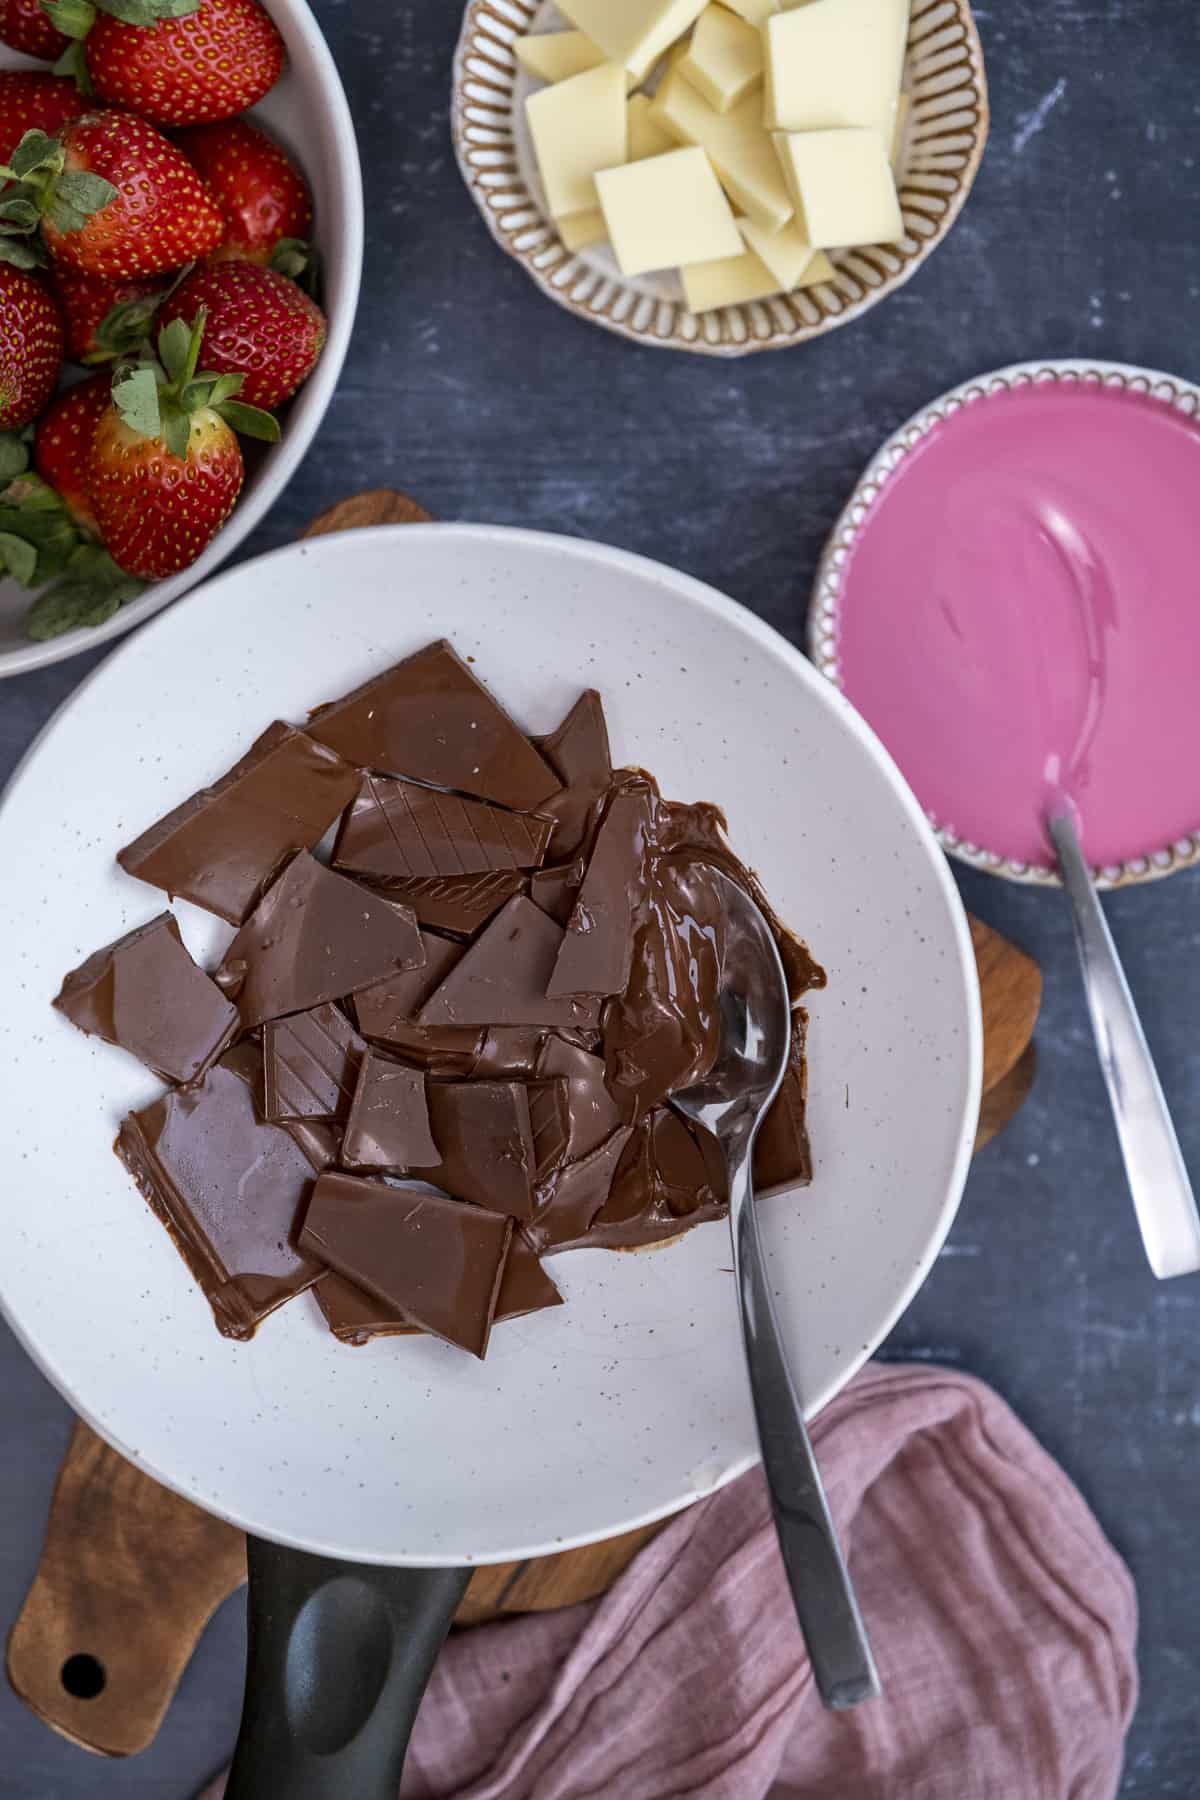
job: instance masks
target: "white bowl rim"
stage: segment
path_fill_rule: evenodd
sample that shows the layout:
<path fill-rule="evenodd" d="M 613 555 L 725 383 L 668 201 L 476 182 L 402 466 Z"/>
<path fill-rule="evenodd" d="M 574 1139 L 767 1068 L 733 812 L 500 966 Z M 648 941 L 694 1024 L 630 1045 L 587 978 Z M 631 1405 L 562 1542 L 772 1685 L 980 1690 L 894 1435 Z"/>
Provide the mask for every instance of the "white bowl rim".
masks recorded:
<path fill-rule="evenodd" d="M 183 572 L 153 585 L 102 625 L 76 629 L 41 643 L 32 641 L 18 649 L 0 650 L 0 680 L 52 665 L 124 635 L 211 576 L 274 506 L 311 446 L 334 393 L 346 356 L 356 316 L 362 273 L 364 230 L 364 204 L 361 166 L 349 104 L 336 63 L 307 0 L 285 0 L 293 21 L 304 35 L 319 72 L 339 154 L 341 263 L 347 288 L 338 312 L 327 315 L 328 333 L 317 367 L 293 403 L 269 476 L 239 503 L 208 549 Z"/>
<path fill-rule="evenodd" d="M 902 1317 L 928 1276 L 957 1215 L 974 1149 L 974 1119 L 982 1089 L 983 1031 L 977 967 L 966 910 L 948 865 L 920 806 L 892 757 L 870 726 L 835 687 L 821 679 L 805 655 L 756 614 L 703 581 L 635 552 L 565 535 L 489 524 L 431 523 L 380 526 L 327 534 L 314 543 L 285 545 L 220 573 L 209 586 L 238 580 L 257 565 L 313 553 L 335 554 L 339 540 L 377 539 L 410 542 L 415 534 L 453 534 L 465 540 L 548 546 L 572 556 L 596 559 L 616 571 L 625 569 L 652 576 L 688 601 L 751 637 L 781 661 L 816 705 L 829 708 L 866 752 L 883 777 L 907 823 L 927 853 L 931 875 L 947 906 L 965 1003 L 966 1082 L 964 1111 L 944 1195 L 921 1255 L 910 1265 L 879 1325 L 847 1359 L 839 1372 L 805 1401 L 806 1417 L 814 1418 L 858 1372 Z M 336 1557 L 347 1554 L 339 1544 L 277 1537 L 269 1520 L 250 1519 L 224 1510 L 209 1494 L 194 1494 L 179 1469 L 158 1467 L 142 1450 L 115 1437 L 112 1428 L 79 1403 L 67 1376 L 57 1367 L 52 1347 L 36 1342 L 10 1310 L 0 1283 L 0 1314 L 37 1367 L 83 1419 L 121 1454 L 151 1477 L 239 1528 L 319 1554 Z M 480 1565 L 549 1556 L 656 1522 L 697 1502 L 752 1468 L 758 1459 L 747 1455 L 723 1468 L 717 1480 L 701 1486 L 694 1476 L 667 1502 L 599 1529 L 462 1559 Z M 122 655 L 120 650 L 89 673 L 38 732 L 0 794 L 0 830 L 9 794 L 30 768 L 58 720 Z M 407 1554 L 380 1559 L 403 1566 L 441 1566 L 446 1555 Z M 167 626 L 165 617 L 150 630 Z"/>
<path fill-rule="evenodd" d="M 812 663 L 841 693 L 842 687 L 837 651 L 840 604 L 840 566 L 864 522 L 861 510 L 869 506 L 911 448 L 934 426 L 966 405 L 997 394 L 1039 384 L 1082 382 L 1157 398 L 1200 424 L 1200 387 L 1186 378 L 1138 364 L 1088 357 L 1047 358 L 1011 363 L 967 379 L 921 407 L 889 436 L 862 472 L 825 543 L 811 591 L 805 638 Z M 1093 869 L 1097 886 L 1108 890 L 1161 879 L 1200 862 L 1200 821 L 1195 831 L 1135 858 Z M 925 818 L 945 852 L 966 865 L 1026 886 L 1047 887 L 1061 886 L 1057 870 L 1019 862 L 965 840 L 940 826 L 931 812 Z"/>

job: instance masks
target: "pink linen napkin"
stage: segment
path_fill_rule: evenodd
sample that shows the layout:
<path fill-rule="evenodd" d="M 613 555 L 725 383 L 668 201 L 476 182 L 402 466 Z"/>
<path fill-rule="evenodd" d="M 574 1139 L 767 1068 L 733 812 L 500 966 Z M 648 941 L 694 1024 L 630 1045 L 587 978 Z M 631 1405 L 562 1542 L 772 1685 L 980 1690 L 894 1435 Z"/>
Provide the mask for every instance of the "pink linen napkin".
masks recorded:
<path fill-rule="evenodd" d="M 829 1715 L 820 1706 L 791 1606 L 761 1476 L 757 1469 L 676 1518 L 600 1601 L 453 1634 L 438 1662 L 409 1750 L 400 1800 L 823 1800 L 1112 1800 L 1119 1783 L 1123 1742 L 1136 1702 L 1136 1598 L 1131 1577 L 1075 1488 L 996 1394 L 970 1377 L 939 1368 L 869 1365 L 821 1415 L 813 1434 L 879 1664 L 885 1697 L 846 1714 Z M 202 1798 L 220 1800 L 223 1777 Z"/>

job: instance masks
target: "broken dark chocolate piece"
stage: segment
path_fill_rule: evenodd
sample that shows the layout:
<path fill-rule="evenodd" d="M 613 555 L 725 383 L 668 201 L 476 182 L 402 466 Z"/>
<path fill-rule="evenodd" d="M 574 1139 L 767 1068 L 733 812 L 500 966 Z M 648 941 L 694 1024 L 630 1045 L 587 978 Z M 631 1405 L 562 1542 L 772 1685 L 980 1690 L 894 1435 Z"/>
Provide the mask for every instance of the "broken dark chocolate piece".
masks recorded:
<path fill-rule="evenodd" d="M 485 1034 L 480 1028 L 426 1027 L 396 1023 L 383 1041 L 389 1050 L 395 1051 L 430 1074 L 451 1078 L 467 1078 L 475 1073 Z"/>
<path fill-rule="evenodd" d="M 257 1117 L 254 1094 L 262 1075 L 259 1047 L 246 1043 L 231 1051 L 209 1070 L 201 1084 L 172 1091 L 123 1121 L 115 1147 L 148 1203 L 167 1228 L 209 1302 L 222 1335 L 248 1339 L 262 1319 L 319 1278 L 321 1266 L 294 1247 L 293 1231 L 313 1182 L 313 1168 L 286 1131 Z"/>
<path fill-rule="evenodd" d="M 436 1158 L 427 1165 L 413 1163 L 408 1166 L 450 1194 L 515 1218 L 527 1218 L 533 1210 L 533 1189 L 537 1160 L 531 1124 L 528 1092 L 523 1082 L 471 1081 L 463 1083 L 428 1082 L 426 1091 L 433 1141 L 436 1146 Z"/>
<path fill-rule="evenodd" d="M 613 1248 L 630 1248 L 665 1241 L 702 1222 L 723 1217 L 727 1209 L 726 1182 L 716 1145 L 705 1147 L 687 1123 L 669 1107 L 662 1107 L 640 1122 L 621 1157 L 608 1199 L 590 1223 L 587 1244 Z"/>
<path fill-rule="evenodd" d="M 296 1119 L 283 1121 L 282 1126 L 309 1162 L 314 1172 L 318 1174 L 340 1162 L 343 1136 L 342 1126 L 329 1121 Z"/>
<path fill-rule="evenodd" d="M 173 915 L 166 912 L 93 954 L 65 978 L 53 1005 L 81 1030 L 126 1050 L 167 1081 L 181 1083 L 196 1080 L 230 1043 L 240 1027 L 237 1011 L 188 953 Z"/>
<path fill-rule="evenodd" d="M 563 931 L 525 896 L 510 899 L 422 1008 L 418 1021 L 424 1025 L 532 1025 L 594 1028 L 599 1018 L 599 1000 L 593 996 L 550 999 L 546 991 L 563 939 Z"/>
<path fill-rule="evenodd" d="M 212 787 L 201 789 L 116 854 L 119 865 L 132 875 L 200 906 L 240 925 L 284 860 L 299 849 L 311 849 L 354 797 L 361 774 L 328 748 L 287 724 L 277 722 L 259 737 L 246 756 Z"/>
<path fill-rule="evenodd" d="M 614 793 L 596 835 L 586 872 L 568 922 L 547 992 L 552 997 L 587 994 L 605 996 L 623 993 L 629 980 L 633 950 L 633 913 L 643 887 L 642 869 L 646 837 L 651 819 L 652 796 L 648 783 L 640 781 Z"/>
<path fill-rule="evenodd" d="M 788 1064 L 779 1093 L 761 1124 L 754 1146 L 753 1167 L 756 1194 L 762 1198 L 812 1181 L 812 1156 L 806 1122 L 807 1090 L 806 1040 L 808 1017 L 803 1008 L 794 1012 Z"/>
<path fill-rule="evenodd" d="M 344 1120 L 351 1106 L 359 1068 L 366 1046 L 339 1008 L 328 1002 L 309 1011 L 269 1022 L 263 1030 L 264 1075 L 263 1113 L 268 1120 L 279 1123 L 299 1119 Z"/>
<path fill-rule="evenodd" d="M 234 938 L 217 973 L 217 981 L 236 1002 L 246 1030 L 274 1018 L 310 1009 L 424 962 L 425 952 L 415 920 L 409 910 L 383 899 L 302 852 L 293 859 Z"/>
<path fill-rule="evenodd" d="M 535 1074 L 546 1032 L 536 1027 L 516 1026 L 496 1026 L 484 1031 L 480 1049 L 471 1073 L 475 1079 L 529 1078 Z"/>
<path fill-rule="evenodd" d="M 536 1194 L 537 1210 L 525 1228 L 533 1245 L 541 1255 L 584 1246 L 593 1221 L 608 1199 L 617 1167 L 631 1134 L 630 1128 L 622 1126 L 586 1157 L 563 1165 L 548 1185 L 548 1192 Z"/>
<path fill-rule="evenodd" d="M 559 861 L 573 856 L 588 844 L 613 774 L 607 729 L 601 697 L 594 689 L 583 692 L 557 729 L 540 743 L 542 753 L 565 785 L 541 809 L 556 820 L 548 854 Z"/>
<path fill-rule="evenodd" d="M 342 1159 L 348 1167 L 407 1172 L 414 1167 L 427 1168 L 439 1161 L 439 1151 L 431 1135 L 425 1077 L 422 1072 L 370 1051 L 363 1058 L 342 1145 Z"/>
<path fill-rule="evenodd" d="M 523 1230 L 519 1228 L 514 1231 L 506 1260 L 493 1322 L 497 1324 L 522 1317 L 563 1303 L 560 1291 L 545 1270 L 535 1249 Z"/>
<path fill-rule="evenodd" d="M 621 1116 L 607 1089 L 603 1060 L 553 1034 L 545 1039 L 537 1062 L 537 1072 L 540 1076 L 566 1078 L 567 1084 L 568 1140 L 565 1158 L 577 1162 L 607 1141 L 622 1123 Z"/>
<path fill-rule="evenodd" d="M 446 1196 L 421 1183 L 399 1187 L 350 1175 L 328 1172 L 317 1179 L 300 1238 L 301 1247 L 404 1318 L 482 1358 L 486 1350 L 513 1227 L 511 1218 Z"/>
<path fill-rule="evenodd" d="M 420 934 L 426 961 L 420 966 L 388 977 L 356 992 L 352 1003 L 359 1027 L 364 1036 L 385 1042 L 395 1025 L 412 1025 L 424 1003 L 463 954 L 462 945 L 422 930 Z"/>
<path fill-rule="evenodd" d="M 378 1337 L 412 1336 L 423 1335 L 420 1327 L 412 1324 L 396 1309 L 386 1307 L 366 1291 L 330 1270 L 315 1285 L 312 1291 L 332 1334 L 344 1343 L 359 1347 Z"/>
<path fill-rule="evenodd" d="M 368 884 L 373 890 L 398 903 L 410 907 L 422 924 L 440 930 L 471 936 L 513 896 L 523 890 L 526 878 L 518 871 L 502 871 L 473 876 L 424 878 L 370 877 Z"/>
<path fill-rule="evenodd" d="M 560 787 L 559 778 L 513 721 L 474 676 L 446 641 L 429 645 L 337 701 L 321 706 L 311 717 L 308 734 L 361 767 L 454 790 L 520 810 L 531 811 Z"/>
<path fill-rule="evenodd" d="M 534 1147 L 534 1184 L 536 1188 L 548 1182 L 566 1159 L 570 1138 L 570 1121 L 568 1109 L 568 1082 L 564 1079 L 546 1079 L 528 1082 L 526 1088 L 531 1134 Z"/>
<path fill-rule="evenodd" d="M 342 823 L 333 855 L 334 865 L 364 875 L 416 879 L 459 877 L 538 868 L 543 860 L 554 822 L 545 817 L 511 810 L 410 782 L 367 774 Z"/>

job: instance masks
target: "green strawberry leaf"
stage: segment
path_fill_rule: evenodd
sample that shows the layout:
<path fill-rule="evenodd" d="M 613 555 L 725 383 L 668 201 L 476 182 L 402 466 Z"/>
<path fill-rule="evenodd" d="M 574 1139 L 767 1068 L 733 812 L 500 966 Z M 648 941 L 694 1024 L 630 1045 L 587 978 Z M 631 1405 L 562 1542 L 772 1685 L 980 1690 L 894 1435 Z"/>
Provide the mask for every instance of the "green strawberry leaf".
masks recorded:
<path fill-rule="evenodd" d="M 91 97 L 94 93 L 94 88 L 87 65 L 85 48 L 81 39 L 73 39 L 51 68 L 54 74 L 74 80 L 78 92 L 85 97 Z"/>
<path fill-rule="evenodd" d="M 87 171 L 68 171 L 59 176 L 56 186 L 55 200 L 80 213 L 86 218 L 104 209 L 117 197 L 118 188 L 103 177 Z"/>
<path fill-rule="evenodd" d="M 37 571 L 38 557 L 36 549 L 24 539 L 13 534 L 0 531 L 0 568 L 26 588 L 33 585 Z"/>
<path fill-rule="evenodd" d="M 0 235 L 0 260 L 18 268 L 28 270 L 43 266 L 47 259 L 40 245 L 25 239 Z"/>
<path fill-rule="evenodd" d="M 321 268 L 320 257 L 315 245 L 298 238 L 284 238 L 279 241 L 272 252 L 269 264 L 272 270 L 291 279 L 313 298 L 318 298 L 321 281 Z"/>
<path fill-rule="evenodd" d="M 96 10 L 89 0 L 42 0 L 42 9 L 59 32 L 75 41 L 86 38 L 96 17 Z M 55 72 L 75 74 L 75 70 L 59 69 L 56 64 Z"/>
<path fill-rule="evenodd" d="M 244 376 L 240 374 L 221 374 L 214 381 L 211 376 L 200 378 L 212 381 L 211 390 L 206 403 L 213 408 L 219 408 L 239 392 L 244 382 Z"/>
<path fill-rule="evenodd" d="M 162 18 L 176 18 L 186 16 L 198 10 L 202 0 L 98 0 L 99 8 L 124 23 L 144 27 L 154 27 Z"/>
<path fill-rule="evenodd" d="M 119 303 L 110 310 L 95 331 L 96 349 L 85 356 L 84 360 L 87 365 L 100 364 L 134 352 L 147 342 L 155 316 L 164 296 L 160 292 L 151 295 Z"/>
<path fill-rule="evenodd" d="M 30 129 L 24 133 L 2 172 L 11 178 L 23 181 L 35 172 L 59 173 L 65 165 L 65 152 L 60 142 L 39 129 Z"/>
<path fill-rule="evenodd" d="M 81 545 L 71 558 L 65 576 L 39 596 L 26 617 L 25 627 L 27 635 L 37 641 L 44 641 L 74 629 L 92 627 L 103 623 L 144 590 L 145 584 L 119 568 L 108 553 L 98 546 Z"/>
<path fill-rule="evenodd" d="M 177 382 L 183 377 L 189 361 L 193 333 L 182 319 L 174 319 L 162 329 L 158 338 L 158 354 L 170 381 Z"/>
<path fill-rule="evenodd" d="M 35 229 L 39 221 L 39 214 L 35 205 L 28 199 L 18 195 L 0 203 L 0 221 L 4 222 L 6 228 L 16 232 L 29 232 Z"/>
<path fill-rule="evenodd" d="M 0 482 L 8 483 L 27 470 L 29 462 L 29 449 L 22 435 L 14 431 L 0 433 Z"/>
<path fill-rule="evenodd" d="M 270 413 L 232 398 L 223 402 L 215 408 L 223 419 L 238 433 L 266 442 L 273 443 L 280 440 L 280 428 L 278 422 Z"/>
<path fill-rule="evenodd" d="M 161 435 L 162 425 L 158 396 L 158 385 L 154 370 L 148 367 L 135 367 L 118 373 L 114 380 L 112 395 L 114 404 L 130 429 L 145 437 L 157 438 Z"/>
<path fill-rule="evenodd" d="M 181 461 L 186 460 L 189 449 L 191 421 L 188 414 L 174 409 L 163 418 L 162 435 L 169 452 Z"/>

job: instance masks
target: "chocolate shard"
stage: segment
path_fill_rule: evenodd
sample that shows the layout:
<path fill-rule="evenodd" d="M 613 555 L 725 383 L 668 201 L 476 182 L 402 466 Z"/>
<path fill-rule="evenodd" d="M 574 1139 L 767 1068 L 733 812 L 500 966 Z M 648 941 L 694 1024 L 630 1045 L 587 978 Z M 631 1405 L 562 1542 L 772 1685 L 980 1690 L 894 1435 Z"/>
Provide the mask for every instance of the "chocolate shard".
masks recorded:
<path fill-rule="evenodd" d="M 248 1042 L 225 1054 L 197 1086 L 174 1090 L 122 1122 L 115 1148 L 151 1208 L 165 1226 L 212 1307 L 219 1332 L 233 1338 L 248 1339 L 262 1319 L 319 1278 L 320 1264 L 294 1247 L 293 1229 L 313 1183 L 313 1168 L 286 1131 L 257 1117 L 254 1095 L 262 1076 L 259 1047 Z"/>
<path fill-rule="evenodd" d="M 550 1181 L 567 1157 L 570 1137 L 570 1121 L 568 1109 L 568 1082 L 562 1078 L 531 1081 L 525 1084 L 531 1133 L 534 1149 L 534 1186 L 539 1187 Z"/>
<path fill-rule="evenodd" d="M 483 1035 L 481 1047 L 471 1074 L 476 1079 L 530 1078 L 535 1074 L 546 1032 L 536 1027 L 504 1026 L 489 1028 Z"/>
<path fill-rule="evenodd" d="M 559 861 L 568 859 L 587 846 L 613 775 L 607 727 L 601 697 L 595 690 L 586 690 L 579 698 L 556 730 L 538 745 L 564 786 L 542 809 L 556 820 L 548 854 Z"/>
<path fill-rule="evenodd" d="M 467 1078 L 475 1073 L 485 1038 L 484 1032 L 480 1028 L 426 1027 L 396 1023 L 383 1041 L 389 1051 L 394 1051 L 429 1074 L 450 1078 Z"/>
<path fill-rule="evenodd" d="M 727 1188 L 715 1144 L 701 1144 L 700 1137 L 672 1108 L 662 1107 L 640 1122 L 625 1150 L 605 1204 L 593 1218 L 587 1236 L 588 1245 L 611 1248 L 637 1247 L 667 1240 L 700 1223 L 722 1217 L 727 1213 Z"/>
<path fill-rule="evenodd" d="M 522 811 L 534 810 L 561 786 L 558 776 L 445 640 L 429 645 L 340 699 L 317 709 L 307 726 L 310 735 L 358 766 L 454 790 Z"/>
<path fill-rule="evenodd" d="M 463 947 L 455 942 L 422 930 L 420 934 L 426 960 L 418 967 L 400 972 L 356 992 L 352 1003 L 360 1031 L 368 1038 L 386 1042 L 391 1031 L 398 1025 L 412 1025 L 422 1006 L 463 954 Z"/>
<path fill-rule="evenodd" d="M 342 1147 L 342 1159 L 347 1167 L 405 1171 L 414 1167 L 427 1168 L 438 1161 L 439 1153 L 430 1132 L 425 1077 L 421 1071 L 368 1051 L 362 1061 Z"/>
<path fill-rule="evenodd" d="M 543 860 L 554 822 L 536 814 L 517 812 L 410 782 L 367 774 L 341 825 L 333 856 L 334 865 L 360 874 L 409 879 L 454 878 L 537 868 Z"/>
<path fill-rule="evenodd" d="M 516 1229 L 512 1237 L 502 1279 L 494 1317 L 495 1324 L 527 1316 L 535 1312 L 564 1304 L 561 1293 L 542 1265 L 535 1248 L 522 1229 Z"/>
<path fill-rule="evenodd" d="M 547 991 L 551 999 L 573 994 L 605 996 L 623 993 L 629 980 L 633 950 L 633 914 L 643 883 L 643 865 L 652 813 L 652 794 L 648 783 L 638 781 L 613 794 L 595 839 L 586 874 L 571 914 Z"/>
<path fill-rule="evenodd" d="M 372 877 L 369 884 L 373 890 L 397 903 L 410 907 L 422 924 L 440 930 L 471 936 L 495 914 L 512 896 L 523 890 L 526 878 L 518 871 L 502 871 L 476 876 L 426 878 Z"/>
<path fill-rule="evenodd" d="M 344 1128 L 330 1121 L 297 1119 L 282 1121 L 282 1127 L 305 1156 L 316 1174 L 340 1163 Z"/>
<path fill-rule="evenodd" d="M 596 1149 L 580 1160 L 563 1164 L 544 1190 L 537 1190 L 535 1216 L 524 1226 L 531 1242 L 541 1255 L 585 1246 L 592 1223 L 607 1201 L 618 1165 L 631 1134 L 630 1127 L 621 1127 Z"/>
<path fill-rule="evenodd" d="M 269 1121 L 280 1123 L 291 1120 L 344 1120 L 351 1106 L 359 1068 L 366 1046 L 339 1008 L 329 1002 L 309 1011 L 266 1023 L 263 1036 L 264 1074 L 263 1112 Z"/>
<path fill-rule="evenodd" d="M 599 1000 L 594 997 L 549 998 L 546 991 L 563 941 L 563 931 L 525 896 L 515 896 L 488 926 L 424 1006 L 418 1018 L 423 1025 L 532 1025 L 595 1028 L 599 1018 Z"/>
<path fill-rule="evenodd" d="M 451 1343 L 484 1358 L 513 1228 L 511 1218 L 446 1196 L 422 1183 L 398 1186 L 330 1171 L 317 1179 L 300 1239 L 302 1249 L 375 1297 L 396 1314 Z"/>
<path fill-rule="evenodd" d="M 530 878 L 529 893 L 531 899 L 562 927 L 566 927 L 576 902 L 587 866 L 585 860 L 581 857 L 570 863 L 536 871 Z"/>
<path fill-rule="evenodd" d="M 426 1093 L 436 1157 L 427 1164 L 412 1163 L 410 1168 L 452 1195 L 517 1219 L 531 1215 L 537 1158 L 530 1119 L 529 1096 L 523 1082 L 474 1081 L 466 1082 L 429 1082 Z"/>
<path fill-rule="evenodd" d="M 361 773 L 326 746 L 291 726 L 278 721 L 259 737 L 245 757 L 212 787 L 201 789 L 118 853 L 117 861 L 129 874 L 201 906 L 235 924 L 241 924 L 283 861 L 299 849 L 311 849 L 355 796 Z"/>
<path fill-rule="evenodd" d="M 779 1093 L 761 1124 L 754 1148 L 753 1168 L 756 1193 L 760 1198 L 799 1186 L 808 1185 L 812 1179 L 812 1156 L 806 1122 L 807 1089 L 806 1041 L 808 1017 L 802 1008 L 793 1013 L 789 1061 Z"/>
<path fill-rule="evenodd" d="M 301 852 L 290 862 L 234 938 L 217 973 L 217 981 L 237 1003 L 244 1028 L 249 1029 L 274 1018 L 311 1009 L 329 1000 L 340 998 L 402 970 L 422 965 L 425 953 L 414 917 L 407 909 L 384 900 Z"/>
<path fill-rule="evenodd" d="M 603 1060 L 555 1035 L 546 1037 L 538 1059 L 537 1070 L 538 1076 L 564 1078 L 567 1084 L 568 1138 L 565 1158 L 573 1162 L 584 1158 L 610 1138 L 622 1123 L 621 1116 L 607 1089 Z"/>
<path fill-rule="evenodd" d="M 184 946 L 175 917 L 166 912 L 98 951 L 65 977 L 53 1005 L 81 1030 L 127 1051 L 164 1079 L 177 1084 L 196 1080 L 232 1041 L 239 1028 L 238 1013 L 207 974 L 197 966 Z"/>
<path fill-rule="evenodd" d="M 387 1307 L 365 1291 L 336 1273 L 329 1271 L 315 1285 L 312 1292 L 331 1332 L 340 1342 L 359 1347 L 375 1338 L 424 1335 L 419 1327 L 408 1321 L 397 1309 Z"/>

